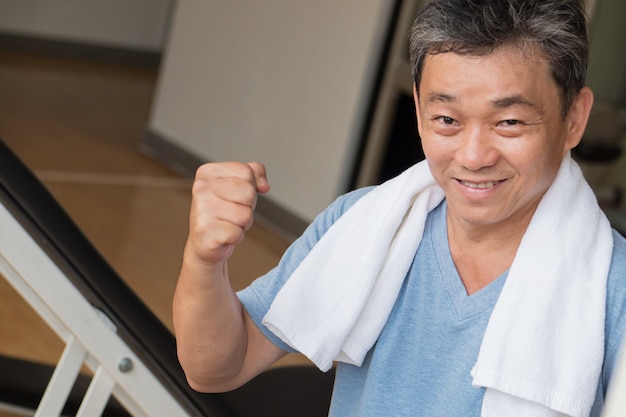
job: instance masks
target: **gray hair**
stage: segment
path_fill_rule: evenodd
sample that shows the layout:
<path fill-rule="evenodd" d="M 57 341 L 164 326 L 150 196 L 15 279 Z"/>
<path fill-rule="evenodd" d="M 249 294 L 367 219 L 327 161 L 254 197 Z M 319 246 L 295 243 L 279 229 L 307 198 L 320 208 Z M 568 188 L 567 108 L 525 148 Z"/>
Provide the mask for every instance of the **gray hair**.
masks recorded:
<path fill-rule="evenodd" d="M 460 54 L 480 56 L 486 55 L 503 46 L 513 46 L 524 49 L 530 46 L 541 52 L 546 61 L 560 93 L 561 101 L 561 114 L 565 117 L 580 90 L 584 86 L 589 57 L 589 48 L 587 35 L 588 23 L 582 0 L 434 0 L 420 10 L 410 30 L 410 61 L 416 87 L 419 88 L 425 57 L 429 54 L 452 52 Z"/>

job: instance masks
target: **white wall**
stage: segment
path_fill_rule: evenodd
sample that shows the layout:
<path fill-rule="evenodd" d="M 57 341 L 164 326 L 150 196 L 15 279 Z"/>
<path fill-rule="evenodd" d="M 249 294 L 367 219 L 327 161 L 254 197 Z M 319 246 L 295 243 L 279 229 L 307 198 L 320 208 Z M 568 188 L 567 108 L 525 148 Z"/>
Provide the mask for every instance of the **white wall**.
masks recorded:
<path fill-rule="evenodd" d="M 0 0 L 0 31 L 20 35 L 25 35 L 74 42 L 89 43 L 107 46 L 156 51 L 162 50 L 167 28 L 170 10 L 173 0 L 59 0 L 55 1 L 45 0 Z"/>
<path fill-rule="evenodd" d="M 191 0 L 179 2 L 175 13 L 148 128 L 204 160 L 258 160 L 267 164 L 272 190 L 268 198 L 308 222 L 343 190 L 351 172 L 360 127 L 392 3 L 387 0 L 268 0 L 210 1 Z"/>

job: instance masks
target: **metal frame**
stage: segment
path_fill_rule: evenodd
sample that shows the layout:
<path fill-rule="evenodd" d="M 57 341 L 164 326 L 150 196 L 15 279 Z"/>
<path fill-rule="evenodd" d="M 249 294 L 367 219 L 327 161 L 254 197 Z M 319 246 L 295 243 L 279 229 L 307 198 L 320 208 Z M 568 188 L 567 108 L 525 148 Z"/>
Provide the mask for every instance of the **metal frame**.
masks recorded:
<path fill-rule="evenodd" d="M 4 205 L 0 205 L 0 273 L 30 305 L 65 343 L 65 348 L 35 414 L 36 417 L 46 417 L 59 416 L 82 365 L 86 365 L 95 375 L 82 401 L 77 417 L 91 417 L 100 416 L 111 394 L 135 417 L 159 417 L 188 416 L 187 412 L 181 406 L 118 335 L 112 322 L 101 312 L 92 306 L 24 228 L 11 214 Z"/>

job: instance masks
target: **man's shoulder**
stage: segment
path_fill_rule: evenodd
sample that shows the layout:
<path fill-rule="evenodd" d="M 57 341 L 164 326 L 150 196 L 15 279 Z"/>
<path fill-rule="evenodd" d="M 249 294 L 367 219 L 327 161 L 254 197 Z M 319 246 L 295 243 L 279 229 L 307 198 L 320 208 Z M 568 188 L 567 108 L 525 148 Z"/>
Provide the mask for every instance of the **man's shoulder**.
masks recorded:
<path fill-rule="evenodd" d="M 339 206 L 335 208 L 341 212 L 345 212 L 354 204 L 365 195 L 376 188 L 378 186 L 366 186 L 368 187 L 359 188 L 348 192 L 340 196 L 332 205 Z"/>
<path fill-rule="evenodd" d="M 626 267 L 626 238 L 614 229 L 613 231 L 614 246 L 613 249 L 613 256 L 614 262 L 619 262 L 622 266 Z"/>
<path fill-rule="evenodd" d="M 623 311 L 626 307 L 626 238 L 614 230 L 613 233 L 614 242 L 613 251 L 607 286 L 608 295 L 609 311 L 615 308 L 619 311 Z"/>

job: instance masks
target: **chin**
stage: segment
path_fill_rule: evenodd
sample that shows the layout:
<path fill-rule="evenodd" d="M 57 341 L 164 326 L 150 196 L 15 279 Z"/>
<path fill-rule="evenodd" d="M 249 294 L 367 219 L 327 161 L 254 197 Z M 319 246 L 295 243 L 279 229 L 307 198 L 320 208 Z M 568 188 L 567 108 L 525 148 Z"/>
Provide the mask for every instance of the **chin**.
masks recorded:
<path fill-rule="evenodd" d="M 503 213 L 490 207 L 475 207 L 473 208 L 466 208 L 450 213 L 463 221 L 464 223 L 476 226 L 489 226 L 501 223 L 502 221 L 506 220 L 506 216 L 503 216 Z"/>

